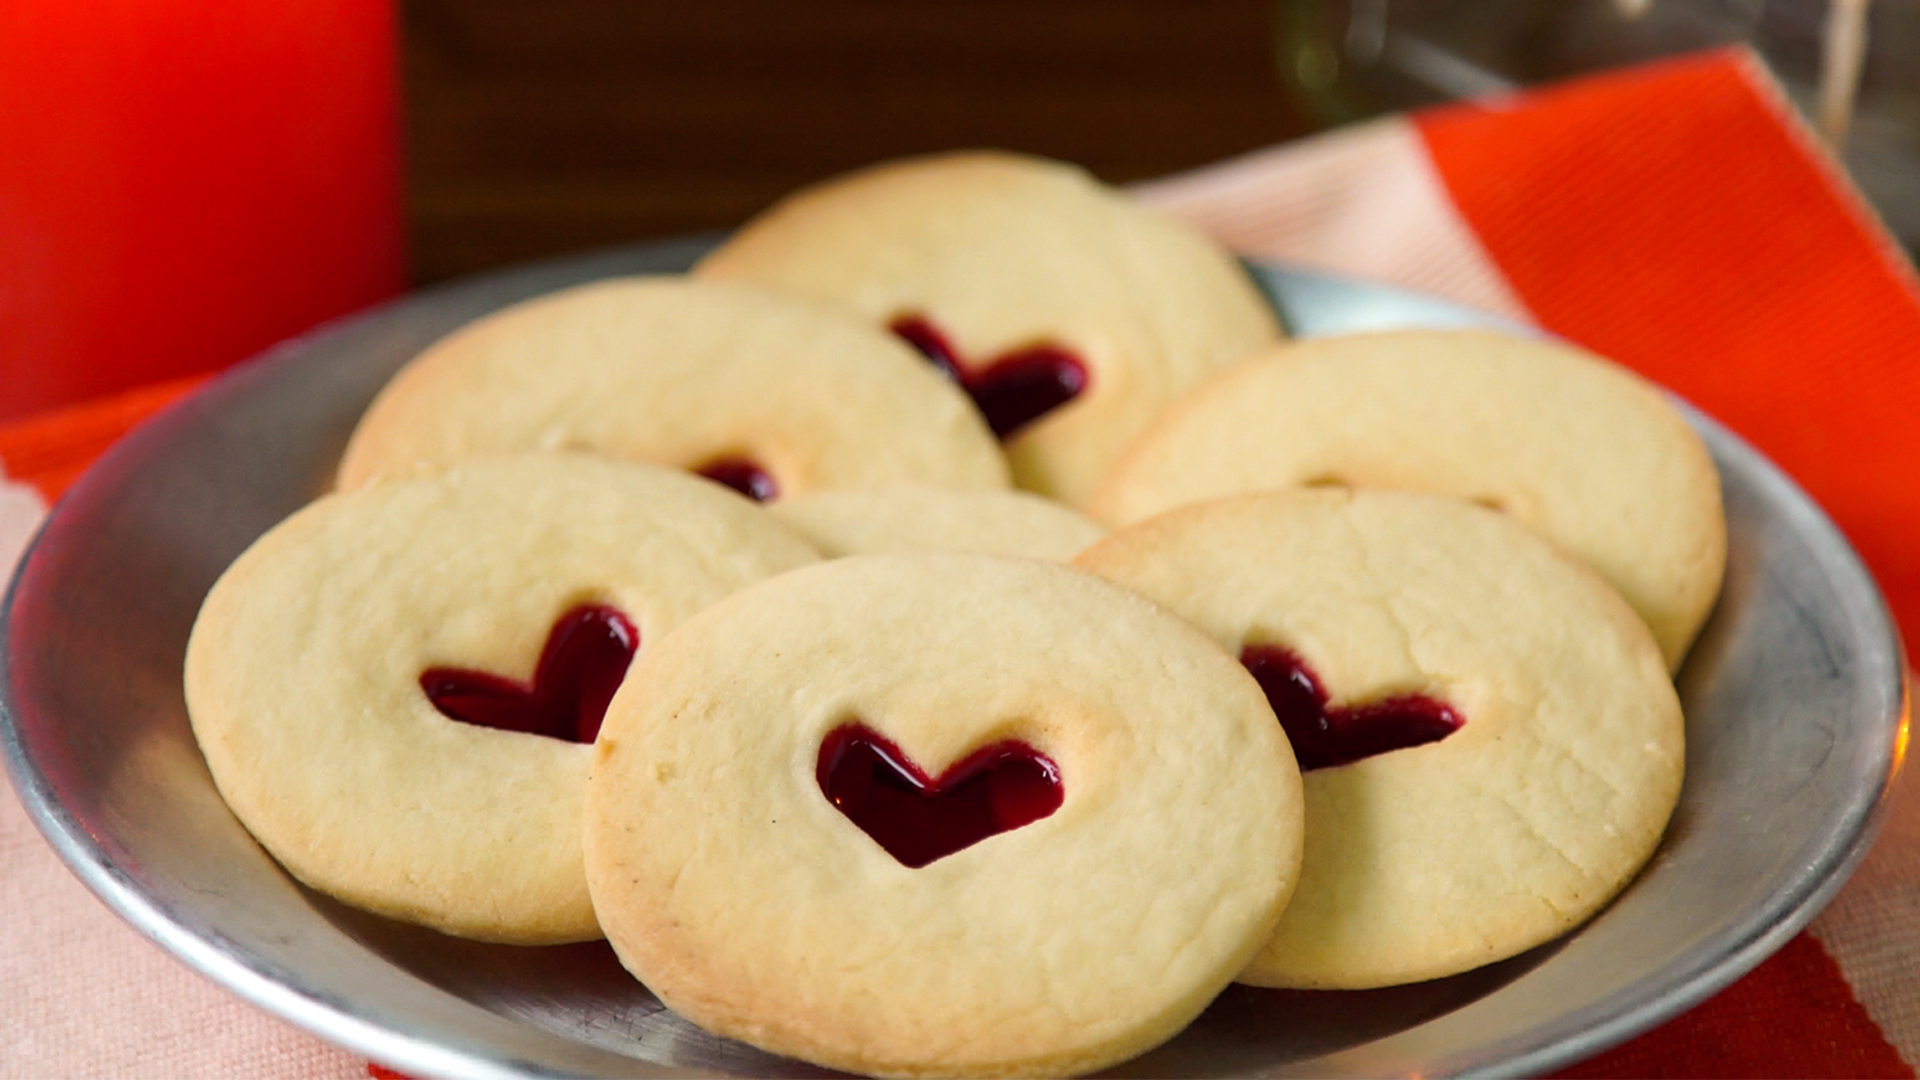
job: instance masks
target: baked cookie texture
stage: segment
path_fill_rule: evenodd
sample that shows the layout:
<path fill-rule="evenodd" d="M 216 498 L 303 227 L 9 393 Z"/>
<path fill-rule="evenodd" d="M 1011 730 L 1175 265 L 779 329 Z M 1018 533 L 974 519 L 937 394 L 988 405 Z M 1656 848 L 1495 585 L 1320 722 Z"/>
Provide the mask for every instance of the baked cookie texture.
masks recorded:
<path fill-rule="evenodd" d="M 1301 842 L 1298 770 L 1256 683 L 1204 635 L 1137 596 L 1077 570 L 1041 561 L 963 554 L 861 555 L 802 569 L 740 592 L 697 616 L 641 656 L 611 705 L 594 757 L 587 801 L 586 854 L 594 905 L 622 962 L 670 1007 L 706 1030 L 834 1068 L 884 1075 L 1030 1075 L 1084 1072 L 1141 1052 L 1176 1033 L 1229 982 L 1265 938 L 1291 889 Z M 934 777 L 984 744 L 1020 739 L 1056 762 L 1065 796 L 1055 812 L 910 870 L 829 802 L 815 773 L 824 738 L 846 722 L 866 723 Z"/>
<path fill-rule="evenodd" d="M 261 844 L 299 880 L 353 905 L 464 937 L 515 943 L 550 943 L 598 938 L 581 858 L 581 813 L 590 746 L 459 722 L 436 712 L 419 683 L 428 668 L 457 667 L 527 681 L 558 616 L 584 602 L 621 610 L 639 631 L 641 651 L 698 610 L 746 584 L 818 559 L 807 543 L 748 501 L 707 482 L 657 467 L 560 454 L 474 459 L 443 471 L 322 497 L 261 537 L 215 582 L 187 644 L 184 686 L 193 729 L 222 797 Z"/>
<path fill-rule="evenodd" d="M 915 485 L 898 485 L 881 489 L 809 493 L 772 504 L 769 509 L 806 536 L 826 557 L 911 551 L 960 551 L 1065 561 L 1105 535 L 1108 530 L 1057 502 L 1024 491 L 967 491 Z"/>
<path fill-rule="evenodd" d="M 747 281 L 835 303 L 882 327 L 902 317 L 925 317 L 977 368 L 1012 350 L 1048 343 L 1065 347 L 1083 361 L 1089 381 L 1079 396 L 1014 433 L 1005 446 L 1018 486 L 1082 505 L 1114 458 L 1164 407 L 1203 378 L 1277 341 L 1282 333 L 1266 301 L 1229 254 L 1189 227 L 1139 206 L 1073 166 L 1003 153 L 974 152 L 939 155 L 883 164 L 800 190 L 748 223 L 694 269 L 706 280 Z"/>
<path fill-rule="evenodd" d="M 1118 462 L 1091 503 L 1091 515 L 1113 526 L 1134 522 L 1176 506 L 1234 494 L 1304 485 L 1395 488 L 1467 498 L 1504 510 L 1594 567 L 1623 594 L 1652 630 L 1671 671 L 1677 669 L 1717 598 L 1726 560 L 1726 530 L 1717 471 L 1703 442 L 1659 389 L 1625 369 L 1570 345 L 1474 330 L 1363 334 L 1292 342 L 1220 376 L 1173 407 Z"/>
<path fill-rule="evenodd" d="M 1443 739 L 1305 773 L 1306 845 L 1301 881 L 1273 936 L 1240 977 L 1243 982 L 1276 987 L 1356 989 L 1437 978 L 1496 961 L 1552 939 L 1586 920 L 1620 890 L 1652 854 L 1679 795 L 1684 759 L 1682 712 L 1658 648 L 1636 615 L 1600 578 L 1506 516 L 1460 500 L 1408 493 L 1302 490 L 1244 496 L 1184 507 L 1117 532 L 1081 555 L 1075 563 L 1132 588 L 1190 620 L 1235 654 L 1250 646 L 1279 646 L 1306 660 L 1338 707 L 1417 693 L 1452 706 L 1465 723 Z"/>
<path fill-rule="evenodd" d="M 480 454 L 540 450 L 581 450 L 697 471 L 717 461 L 744 460 L 767 472 L 782 493 L 909 481 L 960 487 L 1006 488 L 1010 480 L 997 443 L 964 394 L 901 341 L 823 305 L 742 284 L 694 281 L 678 276 L 641 276 L 592 282 L 512 305 L 453 332 L 410 361 L 377 396 L 351 437 L 339 470 L 337 486 L 348 490 L 388 472 Z"/>

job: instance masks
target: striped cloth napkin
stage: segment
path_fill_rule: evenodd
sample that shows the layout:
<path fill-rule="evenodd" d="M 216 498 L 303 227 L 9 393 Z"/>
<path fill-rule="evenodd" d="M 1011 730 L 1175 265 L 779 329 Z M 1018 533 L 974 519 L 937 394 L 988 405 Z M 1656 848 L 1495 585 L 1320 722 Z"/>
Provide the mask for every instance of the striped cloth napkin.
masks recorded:
<path fill-rule="evenodd" d="M 1879 579 L 1909 640 L 1920 633 L 1920 444 L 1905 429 L 1920 413 L 1920 280 L 1749 53 L 1705 53 L 1488 101 L 1377 121 L 1139 187 L 1140 198 L 1193 222 L 1241 252 L 1421 289 L 1547 328 L 1640 370 L 1725 421 L 1799 480 L 1843 527 Z M 0 799 L 0 1076 L 245 1076 L 255 1080 L 393 1075 L 246 1006 L 178 964 L 117 920 L 62 868 L 13 799 Z M 1814 925 L 1724 992 L 1657 1029 L 1566 1070 L 1564 1076 L 1912 1077 L 1920 1055 L 1920 804 L 1897 793 L 1878 845 Z M 0 428 L 0 559 L 9 565 L 52 499 L 117 435 L 195 384 L 167 384 Z"/>

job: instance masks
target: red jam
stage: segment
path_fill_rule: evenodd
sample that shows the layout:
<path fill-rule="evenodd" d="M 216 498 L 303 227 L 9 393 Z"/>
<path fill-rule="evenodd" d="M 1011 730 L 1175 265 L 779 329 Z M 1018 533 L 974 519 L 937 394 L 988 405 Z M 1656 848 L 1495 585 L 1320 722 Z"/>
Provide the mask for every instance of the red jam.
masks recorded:
<path fill-rule="evenodd" d="M 486 727 L 540 735 L 580 743 L 592 743 L 596 737 L 609 704 L 640 644 L 638 631 L 622 612 L 606 606 L 584 605 L 568 611 L 554 625 L 539 660 L 531 686 L 488 673 L 454 668 L 432 668 L 420 675 L 420 686 L 436 709 L 449 718 Z"/>
<path fill-rule="evenodd" d="M 777 497 L 780 492 L 774 478 L 756 463 L 748 459 L 730 457 L 715 460 L 693 471 L 699 475 L 730 488 L 758 502 L 768 502 Z"/>
<path fill-rule="evenodd" d="M 890 330 L 913 346 L 962 386 L 979 408 L 996 436 L 1004 440 L 1040 417 L 1081 395 L 1089 382 L 1085 365 L 1071 352 L 1061 346 L 1041 343 L 1007 352 L 979 366 L 961 359 L 947 337 L 928 319 L 920 315 L 904 315 L 891 322 Z"/>
<path fill-rule="evenodd" d="M 817 763 L 817 781 L 827 799 L 904 866 L 919 868 L 999 833 L 1010 831 L 1049 816 L 1063 803 L 1064 791 L 1056 764 L 1028 744 L 1010 740 L 984 746 L 950 767 L 938 779 L 931 779 L 894 744 L 861 724 L 845 724 L 830 732 L 823 741 Z"/>
<path fill-rule="evenodd" d="M 1241 661 L 1261 686 L 1290 741 L 1301 771 L 1342 765 L 1370 756 L 1438 741 L 1462 727 L 1464 719 L 1448 705 L 1420 695 L 1404 695 L 1346 708 L 1327 708 L 1328 695 L 1307 665 L 1291 651 L 1271 646 L 1248 646 L 1242 653 Z"/>

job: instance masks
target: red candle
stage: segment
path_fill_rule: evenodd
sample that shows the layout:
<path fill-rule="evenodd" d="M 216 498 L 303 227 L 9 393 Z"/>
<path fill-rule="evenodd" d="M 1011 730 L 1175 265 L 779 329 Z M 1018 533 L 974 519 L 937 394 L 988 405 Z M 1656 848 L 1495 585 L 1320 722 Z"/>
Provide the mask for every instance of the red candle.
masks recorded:
<path fill-rule="evenodd" d="M 86 0 L 0 0 L 0 420 L 143 383 L 220 368 L 320 322 L 396 293 L 404 284 L 395 27 L 390 0 Z"/>

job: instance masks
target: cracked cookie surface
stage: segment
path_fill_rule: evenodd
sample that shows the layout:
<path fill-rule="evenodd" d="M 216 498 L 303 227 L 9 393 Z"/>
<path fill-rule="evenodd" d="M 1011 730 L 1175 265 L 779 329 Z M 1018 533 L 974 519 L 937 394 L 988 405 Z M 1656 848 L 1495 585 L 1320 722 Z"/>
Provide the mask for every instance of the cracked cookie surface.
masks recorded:
<path fill-rule="evenodd" d="M 967 488 L 1006 488 L 1010 481 L 998 444 L 964 394 L 894 337 L 830 307 L 755 287 L 661 275 L 608 279 L 557 291 L 503 308 L 434 342 L 413 359 L 382 389 L 353 432 L 338 472 L 338 486 L 346 490 L 423 462 L 442 464 L 483 453 L 572 450 L 659 464 L 713 476 L 743 475 L 728 486 L 765 488 L 772 497 L 814 490 L 915 482 Z"/>
<path fill-rule="evenodd" d="M 966 491 L 917 485 L 900 485 L 868 490 L 809 493 L 773 504 L 769 510 L 802 532 L 828 557 L 910 551 L 960 551 L 1065 561 L 1105 535 L 1107 530 L 1063 505 L 1043 497 L 1020 491 Z"/>
<path fill-rule="evenodd" d="M 1677 668 L 1719 594 L 1728 544 L 1718 474 L 1704 443 L 1658 389 L 1624 368 L 1569 345 L 1475 330 L 1347 334 L 1289 343 L 1218 377 L 1169 409 L 1116 464 L 1091 504 L 1091 515 L 1111 525 L 1130 523 L 1182 504 L 1252 491 L 1319 485 L 1418 491 L 1470 499 L 1505 511 L 1595 568 L 1623 594 L 1652 630 L 1672 671 Z"/>
<path fill-rule="evenodd" d="M 1085 379 L 1071 399 L 1011 433 L 1005 446 L 1017 485 L 1081 506 L 1117 454 L 1168 404 L 1209 375 L 1279 340 L 1282 332 L 1267 302 L 1229 253 L 1184 223 L 1149 210 L 1072 165 L 1006 153 L 961 152 L 891 162 L 854 172 L 792 194 L 741 228 L 694 269 L 704 279 L 748 281 L 837 304 L 879 326 L 915 322 L 964 368 L 982 372 L 996 360 L 1055 348 L 1073 356 Z"/>
<path fill-rule="evenodd" d="M 595 908 L 621 961 L 674 1010 L 708 1030 L 839 1069 L 894 1075 L 1035 1075 L 1084 1072 L 1137 1054 L 1175 1034 L 1229 982 L 1269 932 L 1293 883 L 1300 846 L 1299 772 L 1254 680 L 1193 627 L 1098 577 L 1052 563 L 966 554 L 850 556 L 783 575 L 718 603 L 642 654 L 609 710 L 588 783 L 586 855 Z M 1056 764 L 1062 799 L 1050 814 L 910 869 L 828 800 L 816 767 L 825 739 L 851 722 L 867 726 L 934 777 L 986 746 L 1015 739 Z"/>
<path fill-rule="evenodd" d="M 1298 490 L 1195 503 L 1118 531 L 1074 560 L 1188 618 L 1235 654 L 1251 646 L 1279 646 L 1303 658 L 1339 704 L 1420 695 L 1456 709 L 1465 724 L 1437 741 L 1306 773 L 1307 839 L 1300 886 L 1271 939 L 1240 978 L 1258 985 L 1310 988 L 1363 988 L 1442 977 L 1513 955 L 1578 926 L 1618 892 L 1652 853 L 1678 797 L 1684 754 L 1681 708 L 1655 642 L 1625 602 L 1596 575 L 1503 515 L 1461 500 L 1405 493 Z"/>
<path fill-rule="evenodd" d="M 805 540 L 742 498 L 671 470 L 580 455 L 551 454 L 479 459 L 318 499 L 262 536 L 215 582 L 195 623 L 185 656 L 184 689 L 193 730 L 222 796 L 253 835 L 298 879 L 355 906 L 475 939 L 532 944 L 599 938 L 582 866 L 580 825 L 590 747 L 563 739 L 457 721 L 437 709 L 421 680 L 432 669 L 460 669 L 525 684 L 558 618 L 585 603 L 616 608 L 637 631 L 641 654 L 677 624 L 733 590 L 818 558 Z"/>

